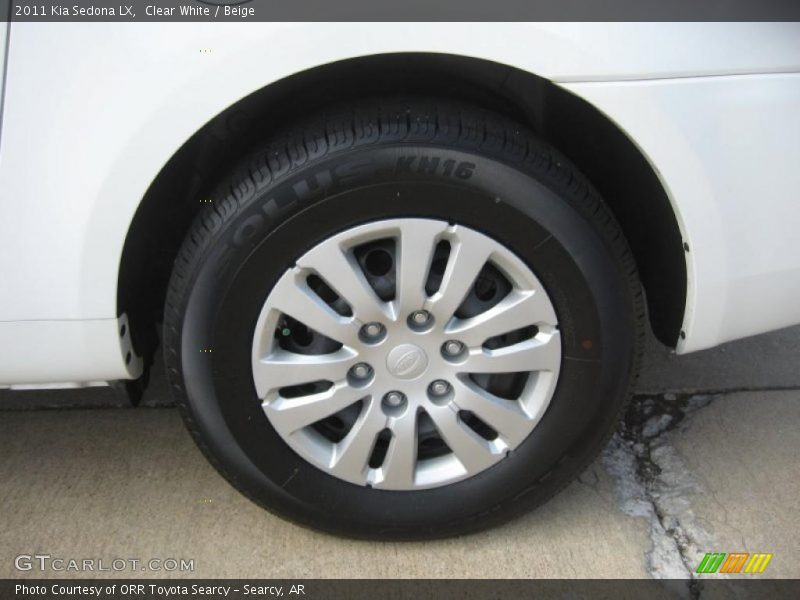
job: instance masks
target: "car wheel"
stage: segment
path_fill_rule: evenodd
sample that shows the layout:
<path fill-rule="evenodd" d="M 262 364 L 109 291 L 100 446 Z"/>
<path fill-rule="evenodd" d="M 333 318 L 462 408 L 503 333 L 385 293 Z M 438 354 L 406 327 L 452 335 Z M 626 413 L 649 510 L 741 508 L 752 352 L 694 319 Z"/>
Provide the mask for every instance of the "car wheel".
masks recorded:
<path fill-rule="evenodd" d="M 644 309 L 635 265 L 621 231 L 595 190 L 563 156 L 518 124 L 490 112 L 445 101 L 411 99 L 407 101 L 377 101 L 333 110 L 274 138 L 229 176 L 194 224 L 176 260 L 165 309 L 164 342 L 167 373 L 188 427 L 205 455 L 231 483 L 261 506 L 299 523 L 350 536 L 386 539 L 428 538 L 464 533 L 498 523 L 548 499 L 573 479 L 599 452 L 623 409 L 641 352 Z"/>

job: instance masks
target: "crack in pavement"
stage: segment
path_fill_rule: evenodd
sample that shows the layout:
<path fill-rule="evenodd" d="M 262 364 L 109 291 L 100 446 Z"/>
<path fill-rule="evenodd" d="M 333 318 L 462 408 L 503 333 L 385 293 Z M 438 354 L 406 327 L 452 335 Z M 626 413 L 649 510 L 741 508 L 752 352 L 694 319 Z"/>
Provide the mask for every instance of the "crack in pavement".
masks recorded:
<path fill-rule="evenodd" d="M 683 459 L 665 435 L 679 426 L 689 414 L 710 404 L 716 397 L 708 394 L 680 394 L 667 393 L 655 395 L 635 395 L 617 431 L 602 454 L 603 465 L 615 481 L 620 508 L 626 514 L 647 519 L 650 527 L 651 548 L 645 558 L 647 572 L 655 579 L 664 579 L 668 588 L 679 595 L 698 599 L 701 593 L 701 584 L 694 576 L 694 569 L 713 542 L 712 534 L 697 520 L 689 501 L 691 494 L 706 493 L 693 478 Z"/>

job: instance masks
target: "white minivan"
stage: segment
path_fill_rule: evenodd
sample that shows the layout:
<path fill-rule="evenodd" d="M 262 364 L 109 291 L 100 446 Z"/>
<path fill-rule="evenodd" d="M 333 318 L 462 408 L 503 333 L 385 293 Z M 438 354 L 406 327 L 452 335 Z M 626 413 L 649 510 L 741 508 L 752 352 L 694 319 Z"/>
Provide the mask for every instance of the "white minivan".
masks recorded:
<path fill-rule="evenodd" d="M 0 147 L 0 388 L 25 389 L 144 383 L 157 349 L 163 356 L 170 386 L 192 436 L 220 473 L 257 504 L 303 524 L 349 536 L 389 539 L 440 537 L 488 527 L 546 501 L 592 461 L 615 427 L 637 372 L 645 327 L 680 354 L 800 322 L 800 25 L 791 23 L 382 23 L 14 23 L 2 25 L 2 124 Z"/>

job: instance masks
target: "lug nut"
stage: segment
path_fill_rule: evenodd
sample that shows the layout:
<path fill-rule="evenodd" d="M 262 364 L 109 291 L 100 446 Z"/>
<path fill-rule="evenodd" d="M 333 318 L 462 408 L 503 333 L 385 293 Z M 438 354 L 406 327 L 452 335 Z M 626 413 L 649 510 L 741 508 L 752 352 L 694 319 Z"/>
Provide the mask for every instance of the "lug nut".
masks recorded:
<path fill-rule="evenodd" d="M 405 396 L 403 393 L 396 391 L 391 391 L 384 396 L 383 400 L 386 405 L 390 407 L 398 407 L 402 405 L 405 401 Z"/>
<path fill-rule="evenodd" d="M 424 310 L 420 310 L 414 312 L 410 314 L 409 319 L 409 324 L 412 328 L 419 329 L 424 327 L 428 325 L 431 321 L 433 317 L 428 311 Z"/>
<path fill-rule="evenodd" d="M 436 380 L 430 384 L 429 389 L 432 396 L 439 397 L 445 396 L 450 390 L 450 384 L 443 380 Z"/>
<path fill-rule="evenodd" d="M 444 354 L 450 357 L 454 357 L 459 355 L 463 352 L 464 348 L 464 344 L 462 342 L 455 340 L 448 340 L 443 346 L 443 350 Z"/>
<path fill-rule="evenodd" d="M 417 311 L 413 313 L 412 318 L 413 321 L 418 324 L 423 324 L 427 322 L 429 318 L 429 313 L 426 311 Z"/>
<path fill-rule="evenodd" d="M 368 378 L 371 374 L 372 370 L 371 366 L 365 363 L 358 363 L 351 368 L 351 373 L 352 377 L 358 380 L 364 380 Z"/>
<path fill-rule="evenodd" d="M 376 337 L 382 332 L 383 328 L 382 324 L 376 323 L 371 323 L 365 326 L 365 333 L 372 337 Z"/>
<path fill-rule="evenodd" d="M 372 322 L 364 325 L 361 330 L 361 334 L 364 339 L 368 341 L 375 341 L 380 339 L 384 335 L 385 331 L 385 327 L 380 323 L 376 322 Z"/>

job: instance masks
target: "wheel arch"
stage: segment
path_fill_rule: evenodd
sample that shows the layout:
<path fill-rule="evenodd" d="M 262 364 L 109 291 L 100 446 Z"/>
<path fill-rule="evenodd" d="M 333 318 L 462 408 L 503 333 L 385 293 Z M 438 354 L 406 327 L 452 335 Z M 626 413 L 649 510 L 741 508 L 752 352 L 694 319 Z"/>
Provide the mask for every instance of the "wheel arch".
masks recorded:
<path fill-rule="evenodd" d="M 203 207 L 202 201 L 221 176 L 257 141 L 280 130 L 284 125 L 333 103 L 386 94 L 434 95 L 469 102 L 504 114 L 527 125 L 570 158 L 600 192 L 615 215 L 632 248 L 648 302 L 649 319 L 656 337 L 666 345 L 675 346 L 679 336 L 686 303 L 687 269 L 678 222 L 666 192 L 650 162 L 622 130 L 593 106 L 548 80 L 512 67 L 481 59 L 430 53 L 397 53 L 347 59 L 306 70 L 267 85 L 223 110 L 190 137 L 161 169 L 140 202 L 127 233 L 119 267 L 117 295 L 118 314 L 127 313 L 136 351 L 150 359 L 158 343 L 157 331 L 173 261 L 193 219 Z"/>

